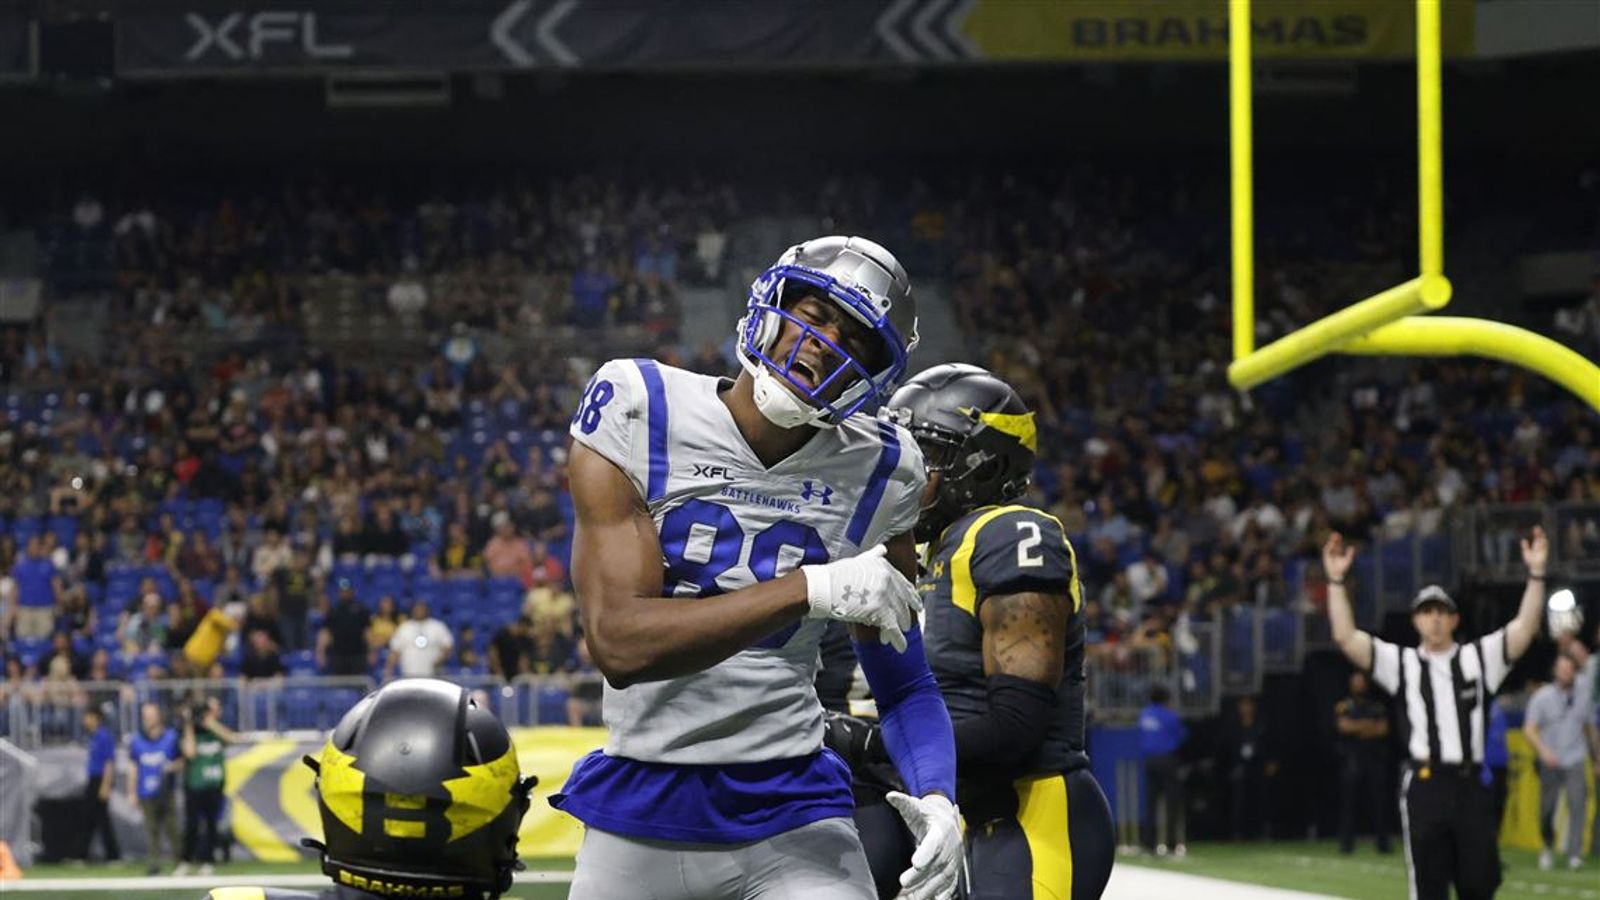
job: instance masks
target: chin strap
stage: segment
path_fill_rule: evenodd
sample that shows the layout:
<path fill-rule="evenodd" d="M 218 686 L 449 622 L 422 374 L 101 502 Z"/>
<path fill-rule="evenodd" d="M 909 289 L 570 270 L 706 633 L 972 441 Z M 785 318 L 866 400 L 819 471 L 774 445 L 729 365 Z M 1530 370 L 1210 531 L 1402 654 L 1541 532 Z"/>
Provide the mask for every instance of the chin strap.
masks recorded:
<path fill-rule="evenodd" d="M 771 423 L 781 428 L 789 429 L 807 426 L 832 428 L 834 423 L 826 421 L 827 411 L 812 407 L 781 384 L 764 364 L 757 362 L 753 369 L 753 398 L 757 407 Z"/>

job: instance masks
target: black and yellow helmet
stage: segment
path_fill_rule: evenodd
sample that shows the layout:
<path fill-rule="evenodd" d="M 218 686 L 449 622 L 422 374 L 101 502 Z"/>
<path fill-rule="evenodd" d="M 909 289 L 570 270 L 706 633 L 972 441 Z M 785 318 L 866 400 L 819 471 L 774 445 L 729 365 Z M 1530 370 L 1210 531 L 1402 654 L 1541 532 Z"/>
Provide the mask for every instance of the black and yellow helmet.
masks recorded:
<path fill-rule="evenodd" d="M 956 519 L 978 507 L 1008 503 L 1027 489 L 1037 449 L 1035 417 L 1012 387 L 989 371 L 969 364 L 951 363 L 927 369 L 906 382 L 889 400 L 882 415 L 911 430 L 923 452 L 928 470 L 940 476 L 932 503 L 923 508 L 913 535 L 920 542 L 934 541 Z"/>
<path fill-rule="evenodd" d="M 479 707 L 464 688 L 441 680 L 420 678 L 396 681 L 363 698 L 342 718 L 318 757 L 304 759 L 318 774 L 316 786 L 325 842 L 305 841 L 322 853 L 322 869 L 339 884 L 383 897 L 495 898 L 508 889 L 519 866 L 516 853 L 517 833 L 536 779 L 522 777 L 509 732 L 489 710 Z"/>

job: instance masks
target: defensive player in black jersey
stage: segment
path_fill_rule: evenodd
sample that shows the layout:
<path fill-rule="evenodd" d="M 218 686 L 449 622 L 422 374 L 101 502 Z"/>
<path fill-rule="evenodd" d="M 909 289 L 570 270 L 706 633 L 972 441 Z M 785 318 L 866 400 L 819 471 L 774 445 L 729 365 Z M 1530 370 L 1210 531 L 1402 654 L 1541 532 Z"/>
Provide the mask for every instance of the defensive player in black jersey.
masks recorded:
<path fill-rule="evenodd" d="M 958 804 L 965 820 L 971 900 L 1037 898 L 1084 900 L 1101 897 L 1113 863 L 1114 837 L 1109 805 L 1091 773 L 1085 747 L 1084 625 L 1075 554 L 1058 521 L 1040 510 L 1011 504 L 1026 488 L 1037 448 L 1033 416 L 1011 386 L 977 366 L 950 364 L 929 369 L 906 383 L 889 401 L 886 412 L 916 435 L 930 470 L 915 538 L 927 544 L 919 586 L 926 608 L 924 634 L 928 656 L 954 724 L 958 761 Z M 869 771 L 880 754 L 872 726 L 833 715 L 829 724 L 830 745 L 852 757 L 852 764 Z M 878 820 L 857 817 L 864 831 Z"/>
<path fill-rule="evenodd" d="M 254 887 L 227 887 L 210 890 L 207 900 L 391 900 L 395 898 L 451 898 L 455 900 L 493 900 L 510 888 L 517 862 L 517 833 L 537 779 L 522 777 L 509 733 L 492 712 L 476 705 L 462 687 L 441 680 L 420 678 L 395 681 L 364 698 L 344 716 L 317 758 L 305 757 L 305 763 L 318 773 L 315 785 L 326 842 L 302 841 L 320 852 L 322 869 L 335 883 L 317 893 Z"/>

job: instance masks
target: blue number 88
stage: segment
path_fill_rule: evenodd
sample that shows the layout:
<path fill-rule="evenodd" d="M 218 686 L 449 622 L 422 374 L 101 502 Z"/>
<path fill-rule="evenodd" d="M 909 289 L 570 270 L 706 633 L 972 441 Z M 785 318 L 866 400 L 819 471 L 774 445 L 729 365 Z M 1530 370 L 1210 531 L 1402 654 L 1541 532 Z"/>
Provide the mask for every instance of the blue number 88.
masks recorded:
<path fill-rule="evenodd" d="M 741 562 L 746 533 L 727 505 L 693 498 L 664 515 L 659 533 L 666 566 L 663 589 L 668 596 L 705 597 L 723 593 L 716 580 Z M 826 563 L 830 556 L 816 529 L 793 520 L 780 520 L 759 531 L 751 542 L 747 565 L 757 581 L 768 581 L 803 565 Z M 760 646 L 781 646 L 797 629 L 793 625 L 761 642 Z"/>
<path fill-rule="evenodd" d="M 578 410 L 573 419 L 584 434 L 593 434 L 600 424 L 602 408 L 613 398 L 615 391 L 613 384 L 609 380 L 601 379 L 591 383 L 580 402 Z"/>

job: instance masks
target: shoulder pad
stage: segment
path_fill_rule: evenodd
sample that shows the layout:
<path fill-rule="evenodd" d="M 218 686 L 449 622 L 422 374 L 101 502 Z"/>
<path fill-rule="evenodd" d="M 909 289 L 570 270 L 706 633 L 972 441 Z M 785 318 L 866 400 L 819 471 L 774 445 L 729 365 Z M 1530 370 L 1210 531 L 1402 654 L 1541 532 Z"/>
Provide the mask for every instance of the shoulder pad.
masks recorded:
<path fill-rule="evenodd" d="M 953 602 L 975 615 L 983 598 L 993 595 L 1032 592 L 1071 596 L 1075 609 L 1081 608 L 1081 590 L 1078 584 L 1075 553 L 1058 520 L 1040 510 L 1023 506 L 1005 506 L 987 510 L 974 519 L 961 537 L 951 561 Z"/>

